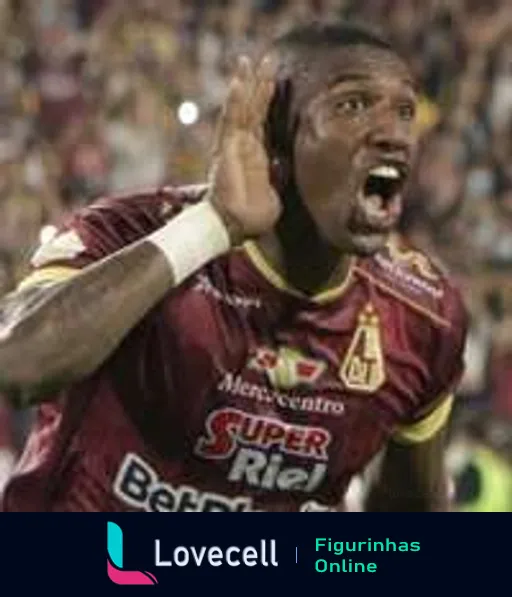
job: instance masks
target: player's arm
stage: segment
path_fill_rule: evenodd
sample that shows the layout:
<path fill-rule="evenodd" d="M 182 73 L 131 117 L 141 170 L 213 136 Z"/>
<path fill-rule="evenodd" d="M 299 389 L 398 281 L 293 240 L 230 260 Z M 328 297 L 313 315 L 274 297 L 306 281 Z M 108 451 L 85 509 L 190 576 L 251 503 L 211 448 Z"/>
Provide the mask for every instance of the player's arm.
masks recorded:
<path fill-rule="evenodd" d="M 448 511 L 449 505 L 447 477 L 444 464 L 446 426 L 444 425 L 428 438 L 417 442 L 408 442 L 393 440 L 389 441 L 374 472 L 374 477 L 370 482 L 370 487 L 366 503 L 366 511 L 375 512 L 433 512 Z"/>
<path fill-rule="evenodd" d="M 275 65 L 266 60 L 256 69 L 245 59 L 240 61 L 232 83 L 220 124 L 212 170 L 209 196 L 199 204 L 188 208 L 155 232 L 109 254 L 58 282 L 21 289 L 0 301 L 0 386 L 18 406 L 25 406 L 64 385 L 92 373 L 115 349 L 125 336 L 164 295 L 207 262 L 246 238 L 257 236 L 272 228 L 279 216 L 279 201 L 270 184 L 267 158 L 262 142 L 262 127 L 273 91 Z"/>
<path fill-rule="evenodd" d="M 76 272 L 70 271 L 70 277 L 60 282 L 54 282 L 21 289 L 5 297 L 0 303 L 0 386 L 18 406 L 27 404 L 37 395 L 52 392 L 59 387 L 92 372 L 112 351 L 128 331 L 174 283 L 174 275 L 164 255 L 151 243 L 144 241 L 127 247 L 101 261 Z"/>
<path fill-rule="evenodd" d="M 425 511 L 432 512 L 449 510 L 448 477 L 445 468 L 445 446 L 449 418 L 453 407 L 454 395 L 464 368 L 464 353 L 468 323 L 468 317 L 459 292 L 446 289 L 445 296 L 446 319 L 452 323 L 449 329 L 444 329 L 428 341 L 434 358 L 430 366 L 430 378 L 429 389 L 415 411 L 409 418 L 396 428 L 392 437 L 383 451 L 379 464 L 374 470 L 366 505 L 368 511 Z"/>

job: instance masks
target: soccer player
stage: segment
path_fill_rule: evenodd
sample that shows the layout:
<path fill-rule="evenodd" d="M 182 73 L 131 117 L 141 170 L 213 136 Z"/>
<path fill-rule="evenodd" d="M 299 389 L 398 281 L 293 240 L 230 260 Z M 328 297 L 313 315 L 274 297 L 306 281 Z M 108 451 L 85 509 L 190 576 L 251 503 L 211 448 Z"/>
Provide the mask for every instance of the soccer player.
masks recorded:
<path fill-rule="evenodd" d="M 307 25 L 280 38 L 258 64 L 243 56 L 237 64 L 220 121 L 209 180 L 203 187 L 169 188 L 102 200 L 74 214 L 66 228 L 32 256 L 33 274 L 1 304 L 0 359 L 1 386 L 21 408 L 38 403 L 38 417 L 24 452 L 2 499 L 5 511 L 326 511 L 338 508 L 350 481 L 378 453 L 384 454 L 365 506 L 368 511 L 437 511 L 447 509 L 443 464 L 443 433 L 460 373 L 467 317 L 458 292 L 443 272 L 394 234 L 415 149 L 415 83 L 404 61 L 384 39 L 352 25 Z"/>

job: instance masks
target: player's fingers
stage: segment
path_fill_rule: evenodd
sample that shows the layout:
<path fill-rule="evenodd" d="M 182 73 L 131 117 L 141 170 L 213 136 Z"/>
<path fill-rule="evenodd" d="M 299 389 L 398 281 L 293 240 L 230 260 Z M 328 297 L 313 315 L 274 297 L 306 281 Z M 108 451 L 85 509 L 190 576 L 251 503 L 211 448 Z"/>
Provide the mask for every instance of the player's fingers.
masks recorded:
<path fill-rule="evenodd" d="M 219 154 L 226 139 L 230 138 L 235 130 L 244 126 L 247 112 L 246 103 L 245 80 L 248 76 L 248 67 L 245 61 L 242 57 L 237 62 L 232 78 L 229 84 L 226 98 L 223 104 L 217 124 L 212 154 L 214 158 Z"/>
<path fill-rule="evenodd" d="M 236 69 L 236 75 L 242 82 L 250 84 L 253 78 L 253 67 L 252 60 L 246 55 L 242 55 L 237 58 Z"/>
<path fill-rule="evenodd" d="M 250 113 L 250 124 L 253 129 L 257 129 L 261 127 L 266 119 L 269 105 L 275 89 L 275 82 L 277 74 L 277 61 L 274 57 L 269 55 L 262 60 L 257 70 L 255 77 L 255 90 L 252 96 L 249 107 Z"/>
<path fill-rule="evenodd" d="M 255 85 L 255 79 L 254 66 L 250 58 L 244 55 L 238 59 L 237 74 L 239 80 L 241 84 L 242 104 L 243 111 L 241 115 L 241 119 L 238 124 L 240 128 L 246 128 L 250 127 L 251 108 L 250 107 L 252 99 L 254 95 Z"/>
<path fill-rule="evenodd" d="M 225 134 L 228 134 L 234 130 L 242 126 L 246 116 L 245 95 L 243 85 L 238 77 L 234 77 L 230 84 L 226 101 L 224 107 L 224 111 L 222 119 L 223 130 Z"/>
<path fill-rule="evenodd" d="M 241 90 L 240 83 L 235 75 L 229 84 L 227 96 L 222 107 L 220 115 L 217 122 L 212 154 L 215 158 L 221 150 L 226 138 L 230 136 L 233 130 L 237 127 L 237 123 L 241 120 Z"/>
<path fill-rule="evenodd" d="M 252 76 L 250 60 L 245 56 L 240 56 L 237 61 L 233 76 L 229 85 L 227 96 L 225 100 L 217 129 L 216 137 L 214 147 L 214 155 L 219 151 L 225 139 L 228 138 L 238 129 L 246 128 L 247 124 L 248 107 L 247 106 L 250 95 L 250 89 Z"/>
<path fill-rule="evenodd" d="M 237 90 L 236 102 L 230 106 L 235 108 L 234 115 L 235 119 L 229 122 L 236 128 L 244 128 L 247 126 L 248 114 L 248 108 L 253 91 L 254 77 L 252 64 L 250 59 L 247 56 L 243 55 L 238 58 L 235 73 L 234 79 Z"/>

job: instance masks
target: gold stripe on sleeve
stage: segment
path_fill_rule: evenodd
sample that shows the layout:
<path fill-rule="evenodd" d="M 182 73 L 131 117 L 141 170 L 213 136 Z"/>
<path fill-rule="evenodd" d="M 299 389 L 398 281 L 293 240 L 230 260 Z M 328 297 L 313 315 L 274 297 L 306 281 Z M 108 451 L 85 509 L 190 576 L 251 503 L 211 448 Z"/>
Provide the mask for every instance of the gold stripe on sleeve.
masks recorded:
<path fill-rule="evenodd" d="M 81 269 L 63 266 L 56 266 L 52 267 L 48 267 L 39 269 L 34 271 L 19 283 L 18 288 L 19 290 L 24 289 L 38 285 L 53 282 L 60 282 L 69 279 L 81 271 Z"/>
<path fill-rule="evenodd" d="M 420 421 L 410 425 L 399 426 L 393 436 L 394 440 L 401 443 L 418 443 L 426 441 L 430 439 L 447 423 L 452 409 L 454 398 L 453 393 L 441 398 L 439 405 L 433 411 Z"/>

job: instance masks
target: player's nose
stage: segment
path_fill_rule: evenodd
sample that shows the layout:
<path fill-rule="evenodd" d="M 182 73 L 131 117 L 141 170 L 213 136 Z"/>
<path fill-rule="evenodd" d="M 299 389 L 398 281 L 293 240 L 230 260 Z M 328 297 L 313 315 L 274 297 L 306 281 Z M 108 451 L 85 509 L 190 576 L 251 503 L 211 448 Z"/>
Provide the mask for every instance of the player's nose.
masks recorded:
<path fill-rule="evenodd" d="M 394 115 L 388 113 L 379 117 L 371 128 L 368 133 L 368 143 L 372 148 L 380 153 L 397 153 L 404 154 L 404 157 L 409 158 L 414 145 L 414 139 L 409 127 L 402 122 Z"/>
<path fill-rule="evenodd" d="M 404 158 L 409 158 L 413 147 L 413 141 L 411 136 L 406 132 L 401 130 L 400 127 L 395 126 L 393 127 L 380 128 L 372 131 L 369 136 L 369 144 L 374 151 L 375 149 L 378 153 L 391 154 L 402 154 Z"/>

